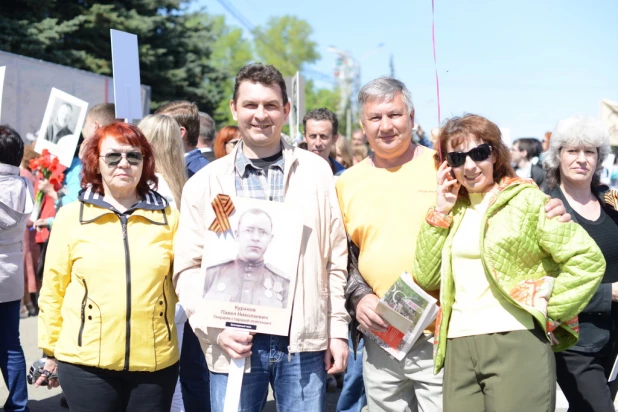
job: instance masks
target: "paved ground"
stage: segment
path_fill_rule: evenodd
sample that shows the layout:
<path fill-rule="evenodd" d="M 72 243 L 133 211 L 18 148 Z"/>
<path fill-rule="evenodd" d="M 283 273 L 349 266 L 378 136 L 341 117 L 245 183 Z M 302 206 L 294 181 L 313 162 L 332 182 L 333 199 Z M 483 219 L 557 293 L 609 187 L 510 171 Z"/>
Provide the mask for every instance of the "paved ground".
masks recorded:
<path fill-rule="evenodd" d="M 29 405 L 31 412 L 67 412 L 67 409 L 60 407 L 60 389 L 49 390 L 46 388 L 35 388 L 29 385 Z M 24 349 L 28 368 L 35 360 L 41 356 L 41 352 L 37 347 L 37 318 L 28 318 L 22 320 L 20 328 L 22 345 Z M 336 404 L 339 396 L 339 392 L 327 394 L 327 399 L 326 412 L 336 412 Z M 564 398 L 563 394 L 559 391 L 557 402 L 557 408 L 556 412 L 566 412 L 568 404 Z M 0 405 L 3 405 L 8 393 L 4 381 L 0 380 Z M 275 412 L 275 405 L 271 394 L 264 412 Z M 4 411 L 1 407 L 0 411 Z"/>
<path fill-rule="evenodd" d="M 32 412 L 67 412 L 68 410 L 60 406 L 60 400 L 61 392 L 59 388 L 49 390 L 46 388 L 36 388 L 29 385 L 29 407 Z M 30 317 L 32 318 L 23 319 L 20 326 L 21 337 L 21 341 L 26 357 L 27 367 L 29 368 L 36 359 L 40 358 L 42 353 L 37 346 L 37 317 Z M 335 412 L 339 393 L 327 393 L 327 412 Z M 8 392 L 3 380 L 0 379 L 0 406 L 4 405 Z M 271 394 L 264 412 L 276 412 L 273 398 Z M 4 412 L 4 408 L 0 407 L 0 412 Z"/>

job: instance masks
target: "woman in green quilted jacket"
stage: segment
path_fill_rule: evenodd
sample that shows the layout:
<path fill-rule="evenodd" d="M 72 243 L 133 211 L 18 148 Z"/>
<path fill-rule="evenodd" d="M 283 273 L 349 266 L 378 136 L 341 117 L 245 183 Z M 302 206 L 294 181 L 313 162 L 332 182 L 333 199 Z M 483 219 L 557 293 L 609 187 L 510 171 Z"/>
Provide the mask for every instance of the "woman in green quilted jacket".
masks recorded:
<path fill-rule="evenodd" d="M 605 260 L 597 245 L 579 225 L 548 219 L 544 209 L 547 198 L 531 180 L 518 178 L 511 167 L 509 150 L 502 141 L 499 127 L 483 117 L 471 114 L 450 119 L 442 128 L 439 139 L 436 206 L 429 211 L 418 238 L 415 267 L 415 279 L 420 286 L 429 290 L 440 289 L 441 310 L 436 327 L 435 373 L 444 367 L 444 410 L 450 412 L 500 411 L 553 412 L 555 408 L 555 360 L 552 352 L 569 348 L 577 342 L 578 332 L 577 315 L 586 305 L 597 288 L 605 270 Z"/>

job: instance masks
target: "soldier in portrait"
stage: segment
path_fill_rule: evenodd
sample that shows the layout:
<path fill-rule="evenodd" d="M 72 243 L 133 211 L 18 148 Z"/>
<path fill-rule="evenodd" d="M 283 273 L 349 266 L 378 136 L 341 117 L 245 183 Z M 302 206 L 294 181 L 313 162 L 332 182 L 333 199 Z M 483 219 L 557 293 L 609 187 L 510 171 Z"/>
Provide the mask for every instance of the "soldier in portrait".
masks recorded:
<path fill-rule="evenodd" d="M 68 103 L 63 103 L 58 109 L 54 118 L 47 127 L 45 135 L 45 139 L 53 143 L 57 143 L 62 137 L 73 134 L 69 127 L 69 123 L 71 122 L 73 114 L 73 107 Z"/>
<path fill-rule="evenodd" d="M 238 254 L 235 259 L 210 267 L 206 271 L 206 277 L 204 289 L 204 298 L 207 299 L 281 308 L 287 308 L 290 281 L 286 275 L 273 266 L 264 262 L 264 255 L 273 237 L 272 230 L 272 221 L 270 217 L 263 209 L 249 209 L 240 216 L 235 236 L 238 246 Z"/>

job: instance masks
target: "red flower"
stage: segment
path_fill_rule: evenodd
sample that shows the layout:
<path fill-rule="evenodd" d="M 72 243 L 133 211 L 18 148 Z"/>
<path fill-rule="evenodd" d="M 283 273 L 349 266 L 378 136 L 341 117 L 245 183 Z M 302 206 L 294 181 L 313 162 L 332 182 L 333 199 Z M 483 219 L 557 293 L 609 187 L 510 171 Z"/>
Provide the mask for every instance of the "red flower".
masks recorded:
<path fill-rule="evenodd" d="M 40 159 L 40 165 L 42 169 L 49 169 L 51 165 L 51 159 L 48 157 L 50 156 L 42 156 Z"/>
<path fill-rule="evenodd" d="M 56 190 L 60 189 L 64 177 L 63 172 L 65 170 L 65 166 L 61 165 L 58 158 L 51 155 L 47 149 L 43 149 L 40 158 L 32 159 L 29 164 L 31 169 L 38 179 L 49 179 L 50 183 L 54 184 Z"/>
<path fill-rule="evenodd" d="M 49 177 L 49 182 L 54 186 L 54 190 L 59 191 L 62 186 L 62 183 L 64 179 L 64 174 L 62 173 L 63 169 L 61 168 L 55 168 L 55 169 L 51 171 L 51 173 Z"/>
<path fill-rule="evenodd" d="M 33 171 L 37 170 L 39 167 L 39 162 L 38 158 L 34 158 L 36 159 L 31 159 L 29 163 L 30 170 Z"/>

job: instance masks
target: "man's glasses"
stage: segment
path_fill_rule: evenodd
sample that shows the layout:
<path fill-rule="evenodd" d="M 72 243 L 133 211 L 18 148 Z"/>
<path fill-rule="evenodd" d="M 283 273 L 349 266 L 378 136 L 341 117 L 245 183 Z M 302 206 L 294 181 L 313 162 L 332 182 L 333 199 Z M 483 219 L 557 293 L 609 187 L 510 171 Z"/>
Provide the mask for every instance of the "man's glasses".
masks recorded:
<path fill-rule="evenodd" d="M 138 152 L 129 152 L 123 153 L 115 152 L 111 152 L 99 157 L 103 158 L 105 163 L 110 166 L 118 166 L 124 156 L 129 164 L 134 166 L 138 165 L 142 162 L 143 158 L 142 153 Z"/>
<path fill-rule="evenodd" d="M 471 159 L 476 162 L 484 161 L 490 157 L 492 149 L 490 144 L 486 143 L 478 146 L 474 148 L 467 152 L 451 152 L 447 153 L 447 161 L 450 167 L 457 167 L 462 166 L 465 162 L 468 155 Z"/>
<path fill-rule="evenodd" d="M 230 146 L 235 147 L 240 141 L 240 139 L 236 139 L 238 140 L 231 140 L 226 143 L 227 144 L 232 145 Z"/>

